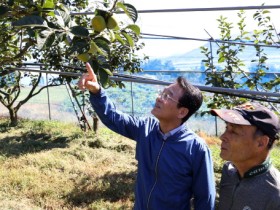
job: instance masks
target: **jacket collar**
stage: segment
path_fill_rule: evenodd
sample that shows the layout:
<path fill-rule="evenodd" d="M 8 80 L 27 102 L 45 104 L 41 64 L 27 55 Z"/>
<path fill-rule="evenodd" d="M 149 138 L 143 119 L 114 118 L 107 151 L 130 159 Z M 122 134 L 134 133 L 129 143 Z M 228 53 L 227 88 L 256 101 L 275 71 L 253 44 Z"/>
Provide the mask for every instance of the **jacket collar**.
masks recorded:
<path fill-rule="evenodd" d="M 186 124 L 184 122 L 183 124 L 176 128 L 172 130 L 165 134 L 160 130 L 160 125 L 158 128 L 159 133 L 160 133 L 164 140 L 165 140 L 169 137 L 177 133 L 177 132 L 182 130 L 186 128 Z"/>
<path fill-rule="evenodd" d="M 254 167 L 249 170 L 244 174 L 244 178 L 248 178 L 256 176 L 264 173 L 269 170 L 269 169 L 272 164 L 271 160 L 269 159 L 271 158 L 267 158 L 263 163 L 259 165 Z"/>

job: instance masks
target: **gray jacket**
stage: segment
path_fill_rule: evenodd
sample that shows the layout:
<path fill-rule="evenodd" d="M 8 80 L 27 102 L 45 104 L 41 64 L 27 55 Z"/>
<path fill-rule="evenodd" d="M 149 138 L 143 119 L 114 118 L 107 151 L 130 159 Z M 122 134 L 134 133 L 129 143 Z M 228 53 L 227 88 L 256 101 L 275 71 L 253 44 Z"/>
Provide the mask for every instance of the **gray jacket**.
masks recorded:
<path fill-rule="evenodd" d="M 240 179 L 236 169 L 230 162 L 225 163 L 223 168 L 221 181 L 220 185 L 220 189 L 219 210 L 280 210 L 280 172 L 276 168 L 272 166 L 269 160 L 268 160 L 261 165 L 256 167 L 245 174 L 245 178 Z"/>

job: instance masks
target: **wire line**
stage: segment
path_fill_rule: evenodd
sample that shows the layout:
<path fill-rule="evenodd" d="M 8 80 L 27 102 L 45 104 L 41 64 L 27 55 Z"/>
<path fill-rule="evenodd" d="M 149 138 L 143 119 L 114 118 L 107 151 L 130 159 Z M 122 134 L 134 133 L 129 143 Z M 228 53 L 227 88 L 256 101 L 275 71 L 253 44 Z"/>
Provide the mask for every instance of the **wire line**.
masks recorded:
<path fill-rule="evenodd" d="M 146 10 L 137 10 L 138 13 L 168 13 L 187 12 L 206 11 L 223 11 L 242 10 L 246 10 L 265 9 L 280 9 L 280 5 L 271 5 L 263 6 L 265 5 L 261 5 L 259 6 L 244 6 L 226 7 L 221 7 L 203 8 L 187 8 L 169 9 L 164 9 Z M 96 13 L 94 12 L 73 12 L 69 14 L 73 16 L 78 15 L 93 15 Z M 120 14 L 125 13 L 122 11 L 117 11 L 116 13 Z"/>

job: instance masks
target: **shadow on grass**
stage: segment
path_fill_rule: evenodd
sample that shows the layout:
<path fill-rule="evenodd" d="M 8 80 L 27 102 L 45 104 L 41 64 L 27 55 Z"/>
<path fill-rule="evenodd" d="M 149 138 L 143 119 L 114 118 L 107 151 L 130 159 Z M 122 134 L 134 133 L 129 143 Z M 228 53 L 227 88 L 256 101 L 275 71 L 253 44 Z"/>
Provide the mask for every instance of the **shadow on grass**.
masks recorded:
<path fill-rule="evenodd" d="M 70 141 L 69 137 L 58 136 L 58 137 L 53 136 L 47 133 L 39 133 L 25 132 L 27 133 L 23 133 L 19 136 L 11 136 L 2 138 L 0 142 L 0 154 L 6 156 L 6 157 L 17 156 L 22 155 L 28 153 L 33 153 L 45 150 L 49 150 L 53 148 L 63 148 L 67 147 L 67 146 Z"/>
<path fill-rule="evenodd" d="M 102 202 L 106 201 L 111 202 L 116 202 L 120 200 L 134 200 L 134 185 L 136 174 L 136 172 L 132 172 L 128 173 L 120 173 L 106 174 L 100 178 L 92 183 L 94 181 L 90 178 L 82 180 L 79 186 L 67 196 L 68 198 L 68 202 L 77 207 L 88 205 L 94 202 L 98 202 L 98 201 Z"/>

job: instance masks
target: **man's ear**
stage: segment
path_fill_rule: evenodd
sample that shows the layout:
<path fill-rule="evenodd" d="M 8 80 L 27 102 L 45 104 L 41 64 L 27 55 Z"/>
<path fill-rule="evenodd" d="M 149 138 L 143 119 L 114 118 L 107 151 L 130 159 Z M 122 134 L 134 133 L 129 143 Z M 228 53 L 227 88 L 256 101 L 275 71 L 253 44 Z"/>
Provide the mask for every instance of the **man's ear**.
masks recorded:
<path fill-rule="evenodd" d="M 269 143 L 269 137 L 267 135 L 263 135 L 259 137 L 258 142 L 258 146 L 260 149 L 264 149 L 262 148 L 266 149 Z"/>
<path fill-rule="evenodd" d="M 189 113 L 189 109 L 185 107 L 180 107 L 179 110 L 178 118 L 182 119 Z"/>

